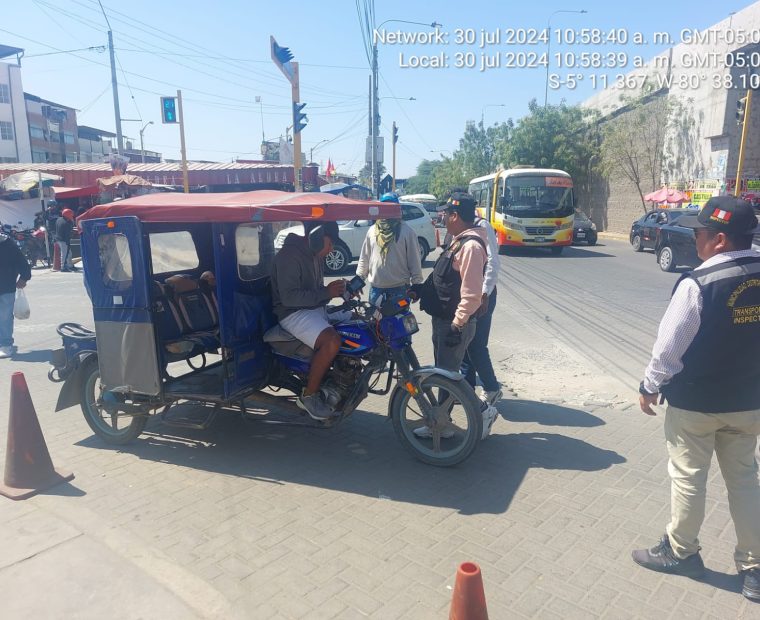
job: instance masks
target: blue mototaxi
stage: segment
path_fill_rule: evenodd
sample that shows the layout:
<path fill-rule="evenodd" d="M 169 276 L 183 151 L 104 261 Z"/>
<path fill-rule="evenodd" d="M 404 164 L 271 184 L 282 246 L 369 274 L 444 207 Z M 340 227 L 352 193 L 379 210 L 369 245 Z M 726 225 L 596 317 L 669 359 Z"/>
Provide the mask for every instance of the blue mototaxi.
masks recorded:
<path fill-rule="evenodd" d="M 263 422 L 274 412 L 303 415 L 293 402 L 305 383 L 313 350 L 279 327 L 272 311 L 270 281 L 276 232 L 295 222 L 400 218 L 399 204 L 353 200 L 328 194 L 262 191 L 220 194 L 149 194 L 93 208 L 79 218 L 85 284 L 93 306 L 94 331 L 70 322 L 58 327 L 64 346 L 54 353 L 49 379 L 63 383 L 55 411 L 79 404 L 92 431 L 111 444 L 125 444 L 141 434 L 150 415 L 160 414 L 171 424 L 173 408 L 182 403 L 199 403 L 212 412 L 206 424 L 220 411 L 233 410 Z M 389 394 L 389 412 L 397 437 L 411 453 L 429 464 L 449 466 L 470 457 L 484 431 L 479 402 L 471 387 L 456 373 L 420 365 L 412 348 L 412 335 L 419 330 L 407 298 L 388 299 L 378 308 L 351 297 L 335 308 L 352 311 L 352 319 L 335 323 L 344 342 L 321 388 L 336 416 L 325 422 L 307 421 L 300 425 L 333 426 L 347 418 L 368 394 Z"/>

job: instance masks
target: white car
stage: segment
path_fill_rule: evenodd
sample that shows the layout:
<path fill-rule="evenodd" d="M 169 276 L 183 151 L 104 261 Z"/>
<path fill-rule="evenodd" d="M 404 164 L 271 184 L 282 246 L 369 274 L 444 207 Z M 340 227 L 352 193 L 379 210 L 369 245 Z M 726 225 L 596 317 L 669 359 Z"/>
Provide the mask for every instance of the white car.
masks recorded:
<path fill-rule="evenodd" d="M 325 259 L 325 275 L 334 275 L 343 271 L 349 263 L 358 259 L 364 240 L 373 220 L 349 220 L 338 222 L 340 241 Z M 420 255 L 423 262 L 430 251 L 439 245 L 438 233 L 428 212 L 420 204 L 401 202 L 402 218 L 416 233 L 420 250 Z M 275 249 L 279 250 L 283 245 L 288 234 L 293 233 L 303 236 L 303 225 L 299 225 L 282 229 L 275 238 Z"/>

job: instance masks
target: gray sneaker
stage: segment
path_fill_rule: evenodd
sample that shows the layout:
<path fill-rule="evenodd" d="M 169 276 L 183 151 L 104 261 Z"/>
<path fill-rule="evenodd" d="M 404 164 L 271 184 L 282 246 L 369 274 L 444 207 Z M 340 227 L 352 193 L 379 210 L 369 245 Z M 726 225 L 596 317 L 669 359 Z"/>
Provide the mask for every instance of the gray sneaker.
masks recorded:
<path fill-rule="evenodd" d="M 12 346 L 3 346 L 5 347 L 0 347 L 0 359 L 6 358 L 10 358 L 14 353 L 14 350 Z"/>
<path fill-rule="evenodd" d="M 297 398 L 296 403 L 300 408 L 305 410 L 309 416 L 316 420 L 326 420 L 337 414 L 326 404 L 322 397 L 321 392 L 317 392 L 308 396 L 301 395 Z"/>
<path fill-rule="evenodd" d="M 502 390 L 498 387 L 496 391 L 483 391 L 483 400 L 490 406 L 492 406 L 502 398 L 503 394 Z"/>

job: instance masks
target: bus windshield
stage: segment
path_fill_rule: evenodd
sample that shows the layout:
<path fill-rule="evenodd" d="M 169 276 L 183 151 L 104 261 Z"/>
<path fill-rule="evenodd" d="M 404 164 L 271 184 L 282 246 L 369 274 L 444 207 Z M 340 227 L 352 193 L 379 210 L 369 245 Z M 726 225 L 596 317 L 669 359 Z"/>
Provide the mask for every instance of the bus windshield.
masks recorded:
<path fill-rule="evenodd" d="M 507 215 L 523 218 L 545 218 L 566 217 L 573 214 L 575 207 L 572 181 L 569 177 L 553 176 L 539 176 L 521 175 L 506 178 L 506 188 L 501 192 L 500 203 L 500 210 Z"/>

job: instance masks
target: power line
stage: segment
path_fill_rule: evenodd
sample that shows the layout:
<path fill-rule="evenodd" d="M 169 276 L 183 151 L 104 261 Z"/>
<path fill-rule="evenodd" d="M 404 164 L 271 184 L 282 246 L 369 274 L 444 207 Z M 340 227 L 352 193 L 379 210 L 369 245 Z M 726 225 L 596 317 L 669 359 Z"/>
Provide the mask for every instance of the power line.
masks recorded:
<path fill-rule="evenodd" d="M 249 67 L 241 67 L 238 60 L 234 58 L 203 47 L 117 10 L 110 9 L 111 13 L 121 16 L 125 19 L 116 19 L 130 28 L 136 28 L 128 23 L 132 22 L 141 26 L 137 29 L 142 34 L 159 38 L 162 42 L 193 51 L 198 50 L 215 54 L 215 57 L 225 61 L 228 65 L 232 64 L 249 73 L 254 73 L 274 86 L 279 86 L 281 82 L 273 73 L 266 73 L 254 71 Z M 332 92 L 336 96 L 353 96 L 321 88 L 302 81 L 301 85 L 303 89 L 321 93 L 330 97 Z M 207 66 L 219 71 L 230 73 L 247 80 L 251 79 L 248 74 L 244 75 L 230 71 L 228 66 L 221 68 L 203 63 Z M 72 0 L 75 4 L 91 10 L 93 9 L 79 0 Z M 152 44 L 130 35 L 133 40 L 139 40 L 148 45 Z M 96 2 L 100 3 L 100 0 L 88 0 L 92 5 Z M 154 31 L 160 35 L 153 35 L 145 29 Z M 259 90 L 267 94 L 278 96 L 273 93 Z M 193 70 L 195 69 L 186 65 L 181 65 Z M 177 42 L 167 41 L 167 37 Z"/>

